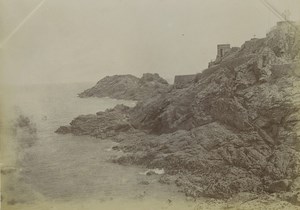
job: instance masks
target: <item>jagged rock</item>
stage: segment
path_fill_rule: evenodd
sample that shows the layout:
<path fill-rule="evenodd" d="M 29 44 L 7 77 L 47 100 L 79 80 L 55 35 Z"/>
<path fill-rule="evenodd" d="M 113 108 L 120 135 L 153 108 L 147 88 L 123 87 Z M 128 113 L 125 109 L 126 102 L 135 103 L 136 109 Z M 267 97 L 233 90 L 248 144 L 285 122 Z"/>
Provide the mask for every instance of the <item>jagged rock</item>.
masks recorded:
<path fill-rule="evenodd" d="M 67 133 L 72 133 L 76 135 L 89 135 L 101 138 L 104 138 L 114 136 L 121 132 L 129 131 L 133 127 L 127 122 L 129 106 L 121 105 L 117 105 L 115 108 L 106 110 L 105 112 L 99 112 L 95 115 L 81 115 L 74 119 L 70 124 L 70 126 L 62 126 L 55 131 L 62 134 Z"/>
<path fill-rule="evenodd" d="M 167 81 L 162 78 L 157 74 L 145 73 L 140 79 L 132 75 L 122 75 L 108 76 L 100 80 L 94 87 L 90 88 L 79 94 L 79 97 L 107 97 L 119 99 L 131 100 L 135 100 L 139 101 L 164 93 L 168 92 L 171 86 L 169 85 Z"/>
<path fill-rule="evenodd" d="M 298 66 L 299 40 L 295 33 L 286 33 L 293 30 L 293 26 L 279 24 L 267 34 L 267 38 L 259 39 L 253 39 L 247 42 L 240 48 L 228 52 L 224 58 L 218 63 L 198 74 L 188 87 L 181 89 L 174 88 L 161 94 L 157 94 L 139 102 L 134 108 L 114 109 L 92 115 L 77 117 L 71 124 L 71 133 L 93 135 L 98 137 L 111 136 L 113 140 L 121 143 L 117 146 L 126 154 L 114 161 L 121 164 L 136 164 L 145 166 L 149 168 L 163 168 L 168 175 L 176 176 L 175 182 L 188 196 L 197 197 L 205 195 L 210 197 L 225 198 L 241 192 L 249 192 L 253 193 L 286 191 L 296 188 L 295 184 L 289 185 L 300 173 L 299 139 L 300 135 L 300 74 Z M 142 80 L 147 84 L 153 79 L 147 74 Z"/>
<path fill-rule="evenodd" d="M 58 133 L 63 134 L 71 133 L 72 131 L 70 126 L 61 126 L 54 132 Z"/>

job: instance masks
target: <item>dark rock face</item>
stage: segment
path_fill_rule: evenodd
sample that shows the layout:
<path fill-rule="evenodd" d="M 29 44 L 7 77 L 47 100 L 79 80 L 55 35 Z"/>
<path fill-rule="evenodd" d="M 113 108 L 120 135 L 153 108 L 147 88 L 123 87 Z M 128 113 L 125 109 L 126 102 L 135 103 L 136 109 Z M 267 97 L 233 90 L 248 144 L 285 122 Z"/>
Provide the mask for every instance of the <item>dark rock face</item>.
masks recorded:
<path fill-rule="evenodd" d="M 61 126 L 54 132 L 62 134 L 67 134 L 72 132 L 71 127 L 69 126 Z"/>
<path fill-rule="evenodd" d="M 130 108 L 124 105 L 118 105 L 112 109 L 109 109 L 104 112 L 99 112 L 94 115 L 81 115 L 74 119 L 70 124 L 70 126 L 62 126 L 57 129 L 56 132 L 61 134 L 72 133 L 76 135 L 89 135 L 94 136 L 100 138 L 104 138 L 111 137 L 116 135 L 120 132 L 125 132 L 129 131 L 132 127 L 128 122 L 128 112 Z"/>
<path fill-rule="evenodd" d="M 247 42 L 240 48 L 228 54 L 219 64 L 205 70 L 197 75 L 191 85 L 183 89 L 175 89 L 141 101 L 133 108 L 115 108 L 96 115 L 80 116 L 71 123 L 71 132 L 75 134 L 85 134 L 97 136 L 112 136 L 113 140 L 121 142 L 119 148 L 128 154 L 114 161 L 123 164 L 137 164 L 144 165 L 150 168 L 164 168 L 168 175 L 175 176 L 176 184 L 182 188 L 187 195 L 195 197 L 204 195 L 213 197 L 224 198 L 240 192 L 280 192 L 296 189 L 295 179 L 299 181 L 300 164 L 299 145 L 300 115 L 300 86 L 299 55 L 299 40 L 295 33 L 288 33 L 291 29 L 286 29 L 287 25 L 274 28 L 264 39 L 254 39 Z M 113 132 L 115 135 L 106 135 Z"/>
<path fill-rule="evenodd" d="M 134 139 L 131 135 L 124 135 L 121 142 L 125 142 L 123 149 L 129 155 L 119 158 L 116 162 L 123 164 L 140 164 L 145 165 L 150 168 L 156 167 L 165 169 L 166 173 L 173 175 L 179 175 L 176 180 L 177 185 L 184 188 L 187 195 L 195 197 L 204 196 L 202 195 L 220 198 L 225 198 L 240 192 L 278 192 L 288 190 L 288 184 L 281 180 L 287 178 L 292 179 L 298 176 L 299 170 L 297 165 L 299 158 L 297 152 L 283 145 L 279 146 L 275 149 L 264 141 L 256 132 L 242 132 L 236 133 L 217 122 L 213 122 L 193 129 L 189 131 L 180 130 L 169 134 L 165 134 L 158 136 L 145 134 Z M 131 138 L 131 142 L 126 141 L 127 138 Z"/>
<path fill-rule="evenodd" d="M 162 78 L 157 74 L 146 73 L 140 78 L 130 75 L 122 75 L 108 76 L 100 80 L 94 87 L 90 88 L 79 94 L 79 97 L 109 97 L 119 99 L 132 100 L 136 100 L 138 101 L 164 93 L 169 92 L 170 86 L 167 81 Z"/>

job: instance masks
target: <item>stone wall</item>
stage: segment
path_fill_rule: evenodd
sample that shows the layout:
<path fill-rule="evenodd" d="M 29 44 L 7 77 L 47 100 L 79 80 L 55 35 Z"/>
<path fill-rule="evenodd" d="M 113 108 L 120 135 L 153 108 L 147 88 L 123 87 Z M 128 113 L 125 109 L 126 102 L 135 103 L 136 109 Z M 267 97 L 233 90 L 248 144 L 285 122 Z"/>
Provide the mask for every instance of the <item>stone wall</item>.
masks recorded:
<path fill-rule="evenodd" d="M 196 75 L 192 74 L 194 75 L 179 75 L 175 76 L 174 83 L 174 87 L 178 89 L 184 88 L 189 86 L 190 84 L 194 82 Z"/>

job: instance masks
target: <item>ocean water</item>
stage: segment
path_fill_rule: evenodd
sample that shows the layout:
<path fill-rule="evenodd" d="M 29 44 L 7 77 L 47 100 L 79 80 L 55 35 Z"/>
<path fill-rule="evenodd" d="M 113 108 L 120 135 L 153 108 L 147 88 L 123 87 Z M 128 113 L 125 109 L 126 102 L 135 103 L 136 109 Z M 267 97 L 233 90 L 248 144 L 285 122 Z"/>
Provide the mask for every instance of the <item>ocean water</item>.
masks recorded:
<path fill-rule="evenodd" d="M 87 98 L 83 99 L 76 96 L 79 92 L 93 85 L 91 84 L 80 84 L 38 85 L 15 87 L 11 94 L 9 108 L 10 112 L 16 115 L 21 114 L 28 117 L 36 129 L 36 141 L 31 147 L 23 148 L 22 155 L 18 157 L 21 165 L 19 173 L 22 181 L 35 193 L 39 194 L 44 199 L 48 201 L 57 200 L 61 202 L 71 202 L 80 200 L 81 202 L 94 201 L 116 203 L 116 201 L 122 199 L 133 201 L 138 201 L 142 203 L 150 200 L 159 202 L 157 207 L 171 207 L 170 201 L 185 203 L 185 198 L 174 185 L 163 185 L 158 182 L 159 175 L 147 176 L 143 174 L 150 169 L 134 166 L 123 166 L 109 162 L 111 158 L 122 155 L 122 152 L 115 151 L 111 150 L 112 146 L 118 144 L 109 140 L 102 140 L 86 136 L 61 135 L 54 132 L 60 125 L 66 125 L 75 117 L 82 114 L 91 114 L 111 108 L 120 103 L 130 106 L 135 106 L 135 101 L 118 100 L 107 98 Z M 92 207 L 85 207 L 92 209 Z"/>

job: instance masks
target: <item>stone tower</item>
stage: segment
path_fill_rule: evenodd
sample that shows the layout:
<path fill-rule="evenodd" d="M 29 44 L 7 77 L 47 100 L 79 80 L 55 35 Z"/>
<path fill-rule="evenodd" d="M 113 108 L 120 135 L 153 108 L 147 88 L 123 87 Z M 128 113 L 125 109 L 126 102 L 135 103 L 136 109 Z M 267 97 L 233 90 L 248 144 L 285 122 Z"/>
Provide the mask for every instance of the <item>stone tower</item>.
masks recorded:
<path fill-rule="evenodd" d="M 224 57 L 224 56 L 226 53 L 227 52 L 230 50 L 230 44 L 221 44 L 217 45 L 217 58 L 216 58 L 217 60 L 223 57 Z"/>

